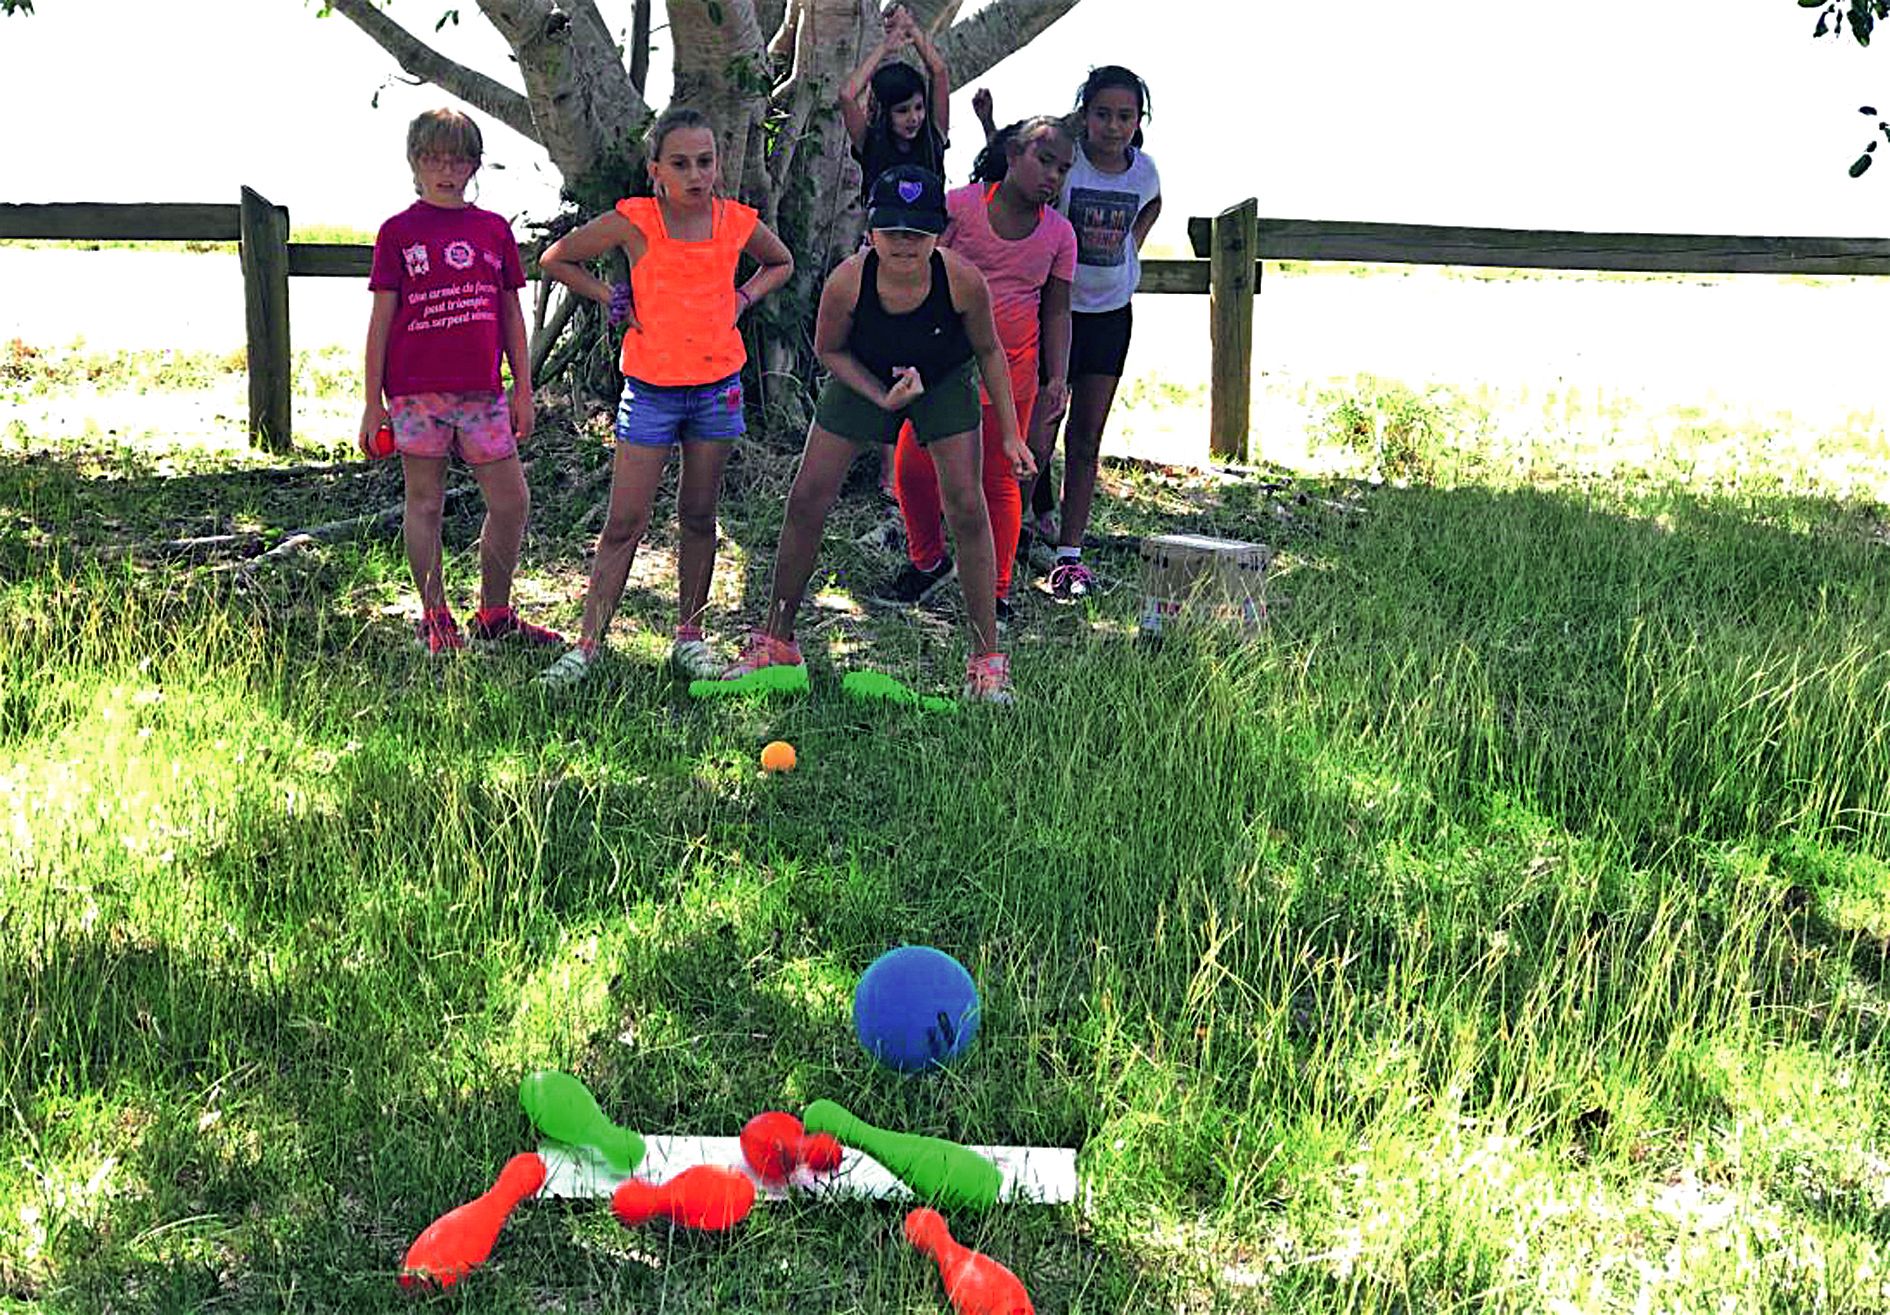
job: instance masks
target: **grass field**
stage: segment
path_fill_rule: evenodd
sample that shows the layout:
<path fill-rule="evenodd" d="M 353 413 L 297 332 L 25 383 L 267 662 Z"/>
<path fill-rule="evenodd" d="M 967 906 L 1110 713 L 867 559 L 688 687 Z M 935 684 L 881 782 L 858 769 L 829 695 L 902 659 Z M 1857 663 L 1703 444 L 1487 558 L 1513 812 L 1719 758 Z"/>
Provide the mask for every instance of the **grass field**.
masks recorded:
<path fill-rule="evenodd" d="M 1754 430 L 1704 414 L 1649 434 L 1597 398 L 1574 410 L 1362 380 L 1304 395 L 1334 475 L 1227 478 L 1113 464 L 1101 530 L 1185 529 L 1262 539 L 1279 549 L 1265 637 L 1136 643 L 1132 554 L 1098 552 L 1119 585 L 1081 615 L 1030 595 L 1013 646 L 1021 703 L 1008 713 L 925 719 L 843 703 L 837 674 L 867 664 L 945 691 L 963 661 L 953 615 L 870 616 L 853 600 L 893 559 L 853 542 L 875 519 L 865 480 L 836 525 L 803 629 L 816 668 L 813 697 L 775 705 L 693 706 L 661 670 L 674 562 L 667 496 L 599 677 L 568 698 L 541 695 L 523 653 L 428 661 L 410 644 L 405 566 L 392 539 L 329 546 L 246 570 L 119 548 L 194 535 L 283 531 L 396 502 L 397 472 L 350 463 L 284 480 L 229 452 L 166 452 L 148 436 L 9 431 L 0 488 L 0 1310 L 408 1310 L 393 1274 L 410 1239 L 532 1143 L 515 1088 L 532 1067 L 567 1068 L 642 1131 L 732 1134 L 750 1114 L 833 1096 L 873 1121 L 967 1140 L 1080 1146 L 1091 1209 L 1003 1210 L 952 1225 L 1021 1275 L 1042 1312 L 1890 1310 L 1890 607 L 1882 434 Z M 603 1208 L 538 1204 L 514 1217 L 489 1266 L 435 1305 L 478 1311 L 944 1312 L 938 1275 L 898 1239 L 895 1207 L 766 1207 L 724 1240 L 620 1227 Z M 904 940 L 941 946 L 969 965 L 985 998 L 981 1038 L 957 1069 L 917 1080 L 871 1069 L 850 1034 L 851 983 L 875 954 Z M 607 458 L 593 424 L 547 423 L 530 471 L 537 502 L 519 595 L 538 618 L 573 624 Z M 714 618 L 725 639 L 758 613 L 792 455 L 758 443 L 731 469 Z M 149 384 L 149 370 L 63 380 L 16 360 L 9 395 Z M 473 589 L 475 515 L 448 516 L 453 590 Z M 799 771 L 763 779 L 755 755 L 773 737 L 799 746 Z"/>

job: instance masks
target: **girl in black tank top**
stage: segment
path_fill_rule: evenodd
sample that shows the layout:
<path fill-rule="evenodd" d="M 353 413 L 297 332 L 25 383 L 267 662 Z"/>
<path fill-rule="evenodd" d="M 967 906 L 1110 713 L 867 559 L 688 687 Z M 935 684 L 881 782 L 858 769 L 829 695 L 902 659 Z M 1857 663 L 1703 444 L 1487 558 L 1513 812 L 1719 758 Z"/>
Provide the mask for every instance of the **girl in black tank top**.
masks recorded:
<path fill-rule="evenodd" d="M 941 181 L 925 171 L 901 165 L 882 174 L 874 186 L 869 218 L 874 250 L 842 262 L 824 284 L 815 327 L 815 351 L 830 377 L 821 388 L 783 520 L 767 617 L 724 677 L 781 688 L 806 687 L 803 657 L 792 636 L 830 510 L 858 450 L 866 444 L 894 445 L 908 424 L 933 460 L 944 512 L 958 555 L 956 567 L 972 642 L 963 690 L 968 701 L 1003 703 L 1012 699 L 1008 659 L 998 647 L 995 599 L 996 555 L 982 483 L 983 447 L 979 376 L 985 381 L 1001 432 L 1002 458 L 1012 467 L 1006 480 L 1034 475 L 1034 460 L 1018 429 L 1007 358 L 997 332 L 987 284 L 976 268 L 955 253 L 939 253 L 935 242 L 948 223 Z M 905 295 L 924 294 L 911 312 L 889 313 L 879 284 L 883 258 L 889 268 L 910 270 Z"/>
<path fill-rule="evenodd" d="M 848 345 L 855 356 L 883 385 L 892 386 L 895 367 L 916 367 L 925 386 L 930 388 L 972 359 L 974 353 L 959 310 L 953 303 L 944 258 L 934 249 L 930 259 L 930 288 L 927 296 L 917 309 L 900 315 L 886 311 L 878 292 L 879 255 L 873 250 L 865 255 Z"/>

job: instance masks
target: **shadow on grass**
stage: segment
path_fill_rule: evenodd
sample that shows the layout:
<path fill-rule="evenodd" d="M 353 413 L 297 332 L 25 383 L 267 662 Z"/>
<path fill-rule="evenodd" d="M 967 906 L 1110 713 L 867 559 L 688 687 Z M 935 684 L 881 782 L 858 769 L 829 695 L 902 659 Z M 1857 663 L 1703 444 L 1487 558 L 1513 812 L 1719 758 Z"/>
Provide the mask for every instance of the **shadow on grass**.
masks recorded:
<path fill-rule="evenodd" d="M 436 672 L 409 658 L 356 683 L 360 652 L 309 645 L 283 627 L 248 680 L 312 742 L 348 757 L 318 818 L 252 824 L 195 855 L 186 882 L 226 903 L 229 929 L 174 952 L 125 916 L 0 982 L 0 1017 L 17 1017 L 33 1056 L 12 1086 L 38 1137 L 79 1161 L 86 1147 L 53 1126 L 75 1096 L 109 1103 L 143 1124 L 125 1163 L 146 1185 L 113 1203 L 110 1225 L 58 1243 L 58 1280 L 101 1297 L 120 1288 L 259 1307 L 293 1288 L 350 1309 L 393 1304 L 392 1264 L 420 1226 L 483 1187 L 524 1133 L 512 1086 L 530 1061 L 572 1067 L 645 1131 L 731 1131 L 755 1111 L 831 1095 L 875 1121 L 980 1139 L 1115 1144 L 1146 1167 L 1118 1182 L 1117 1218 L 1101 1249 L 1059 1213 L 978 1234 L 1056 1309 L 1172 1308 L 1178 1269 L 1142 1260 L 1120 1220 L 1135 1211 L 1211 1219 L 1230 1193 L 1288 1196 L 1267 1156 L 1320 1101 L 1348 1128 L 1391 1102 L 1366 1060 L 1381 1041 L 1418 1050 L 1417 1087 L 1440 1091 L 1459 1075 L 1442 1038 L 1456 1025 L 1523 1037 L 1532 991 L 1584 954 L 1607 968 L 1587 989 L 1644 1025 L 1610 1041 L 1605 1009 L 1570 1027 L 1587 1052 L 1635 1066 L 1714 1025 L 1830 1011 L 1867 1051 L 1875 1016 L 1829 990 L 1833 958 L 1881 992 L 1884 966 L 1819 907 L 1798 954 L 1787 937 L 1758 938 L 1728 987 L 1633 1007 L 1656 949 L 1710 965 L 1765 895 L 1705 876 L 1706 858 L 1801 831 L 1844 853 L 1882 857 L 1887 596 L 1881 558 L 1844 504 L 1384 488 L 1358 498 L 1233 490 L 1162 522 L 1130 495 L 1110 523 L 1262 538 L 1280 548 L 1282 608 L 1259 645 L 1176 644 L 1155 658 L 1086 624 L 1132 618 L 1132 590 L 1048 620 L 1019 647 L 1023 703 L 1008 717 L 927 721 L 836 706 L 830 686 L 794 705 L 695 708 L 639 665 L 560 703 L 539 696 L 522 659 Z M 895 1307 L 937 1280 L 892 1252 L 896 1211 L 768 1212 L 727 1247 L 626 1236 L 596 1210 L 535 1211 L 513 1227 L 481 1295 L 749 1310 Z M 900 939 L 940 944 L 974 967 L 989 1009 L 976 1066 L 920 1084 L 870 1070 L 852 1042 L 845 1012 L 854 973 Z M 748 553 L 747 606 L 766 585 L 782 490 L 755 480 L 728 510 L 729 533 Z M 1495 1047 L 1462 1098 L 1495 1112 L 1530 1066 Z M 802 748 L 801 772 L 771 783 L 754 773 L 752 747 L 779 734 Z M 848 533 L 847 509 L 827 536 L 837 570 L 873 565 Z M 1537 1101 L 1565 1126 L 1586 1115 L 1588 1097 L 1571 1084 Z M 1421 1278 L 1435 1297 L 1488 1285 L 1475 1266 Z M 1414 962 L 1445 984 L 1397 1014 Z M 1705 1123 L 1716 1111 L 1672 1084 L 1669 1110 Z M 77 516 L 97 490 L 87 478 L 58 506 Z M 884 660 L 867 624 L 863 661 Z"/>

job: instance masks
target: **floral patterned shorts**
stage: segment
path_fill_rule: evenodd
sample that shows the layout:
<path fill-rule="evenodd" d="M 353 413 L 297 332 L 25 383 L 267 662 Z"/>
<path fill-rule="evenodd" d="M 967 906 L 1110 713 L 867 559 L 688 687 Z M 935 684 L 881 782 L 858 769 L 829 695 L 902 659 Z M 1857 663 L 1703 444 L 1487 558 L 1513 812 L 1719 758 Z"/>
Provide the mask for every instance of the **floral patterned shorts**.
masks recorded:
<path fill-rule="evenodd" d="M 389 411 L 398 451 L 403 455 L 424 458 L 447 458 L 456 451 L 468 465 L 484 465 L 516 456 L 518 449 L 513 433 L 507 401 L 503 394 L 477 393 L 421 393 L 390 398 Z"/>

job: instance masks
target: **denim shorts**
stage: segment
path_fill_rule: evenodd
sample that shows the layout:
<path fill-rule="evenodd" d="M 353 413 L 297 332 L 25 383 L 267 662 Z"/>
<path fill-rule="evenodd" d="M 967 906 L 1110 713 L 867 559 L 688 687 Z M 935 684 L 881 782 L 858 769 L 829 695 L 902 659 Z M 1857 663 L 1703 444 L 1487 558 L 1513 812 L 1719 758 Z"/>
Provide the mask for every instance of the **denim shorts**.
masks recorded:
<path fill-rule="evenodd" d="M 619 442 L 639 446 L 668 447 L 680 442 L 700 440 L 732 440 L 745 434 L 743 389 L 739 372 L 717 382 L 700 385 L 658 386 L 625 376 L 615 423 L 615 436 Z"/>

